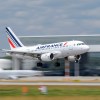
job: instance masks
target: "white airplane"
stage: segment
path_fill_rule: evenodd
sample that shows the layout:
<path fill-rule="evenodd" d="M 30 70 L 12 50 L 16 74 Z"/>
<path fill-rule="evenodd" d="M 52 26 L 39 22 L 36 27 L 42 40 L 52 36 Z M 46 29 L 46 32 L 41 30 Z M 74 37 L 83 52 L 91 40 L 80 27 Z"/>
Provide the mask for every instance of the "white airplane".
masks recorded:
<path fill-rule="evenodd" d="M 43 75 L 43 71 L 39 71 L 29 70 L 0 70 L 0 79 L 16 79 L 20 78 L 27 77 L 39 76 Z"/>
<path fill-rule="evenodd" d="M 39 61 L 38 65 L 41 65 L 41 62 L 44 61 L 51 61 L 56 59 L 65 58 L 69 61 L 75 61 L 75 62 L 79 61 L 81 57 L 80 55 L 87 52 L 89 50 L 89 46 L 84 43 L 85 42 L 73 40 L 74 41 L 68 41 L 55 43 L 47 44 L 40 44 L 32 46 L 24 46 L 17 36 L 14 33 L 11 29 L 10 27 L 6 27 L 8 41 L 10 45 L 11 49 L 12 50 L 4 50 L 8 53 L 6 54 L 11 54 L 9 55 L 14 56 L 22 58 L 29 58 L 34 59 Z"/>

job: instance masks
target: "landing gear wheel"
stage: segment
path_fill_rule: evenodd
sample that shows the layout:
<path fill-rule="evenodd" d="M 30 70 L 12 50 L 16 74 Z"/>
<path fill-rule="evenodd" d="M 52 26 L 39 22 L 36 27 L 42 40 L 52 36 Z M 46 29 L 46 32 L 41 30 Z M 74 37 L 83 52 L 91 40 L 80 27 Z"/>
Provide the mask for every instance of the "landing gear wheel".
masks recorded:
<path fill-rule="evenodd" d="M 58 63 L 57 61 L 55 64 L 56 67 L 59 67 L 60 65 L 59 61 Z"/>
<path fill-rule="evenodd" d="M 75 63 L 79 63 L 79 60 L 75 60 Z"/>
<path fill-rule="evenodd" d="M 37 67 L 42 67 L 44 65 L 40 62 L 38 62 L 37 65 Z"/>

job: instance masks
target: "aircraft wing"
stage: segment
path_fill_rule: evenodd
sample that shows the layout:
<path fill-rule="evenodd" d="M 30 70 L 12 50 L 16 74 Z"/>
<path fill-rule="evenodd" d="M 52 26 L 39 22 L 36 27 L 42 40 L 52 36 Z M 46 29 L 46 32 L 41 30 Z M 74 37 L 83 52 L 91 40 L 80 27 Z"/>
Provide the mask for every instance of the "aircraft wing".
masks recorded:
<path fill-rule="evenodd" d="M 15 55 L 13 54 L 17 55 L 16 54 L 29 56 L 36 57 L 36 59 L 38 55 L 39 57 L 40 53 L 33 52 L 23 51 L 11 50 L 2 49 L 2 51 L 7 53 L 8 54 Z"/>
<path fill-rule="evenodd" d="M 59 51 L 55 51 L 42 53 L 40 52 L 36 52 L 24 51 L 11 50 L 2 49 L 2 51 L 3 51 L 9 54 L 13 55 L 16 54 L 14 55 L 18 54 L 21 55 L 30 56 L 35 58 L 39 58 L 42 54 L 48 53 L 52 53 L 56 58 L 58 56 L 62 53 Z"/>

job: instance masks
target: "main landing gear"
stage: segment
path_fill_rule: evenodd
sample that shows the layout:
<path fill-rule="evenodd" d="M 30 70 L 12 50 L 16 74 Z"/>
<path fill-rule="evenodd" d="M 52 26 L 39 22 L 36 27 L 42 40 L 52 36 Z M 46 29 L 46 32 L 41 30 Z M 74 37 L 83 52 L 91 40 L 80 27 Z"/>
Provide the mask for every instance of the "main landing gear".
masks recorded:
<path fill-rule="evenodd" d="M 42 62 L 38 62 L 37 65 L 37 67 L 42 67 L 43 65 L 43 63 Z"/>
<path fill-rule="evenodd" d="M 37 67 L 43 67 L 45 65 L 41 62 L 38 62 L 37 65 Z M 55 68 L 56 67 L 60 67 L 61 63 L 60 65 L 60 61 L 59 63 L 58 61 L 54 63 Z"/>
<path fill-rule="evenodd" d="M 58 59 L 55 63 L 56 68 L 57 67 L 60 67 L 60 61 Z"/>

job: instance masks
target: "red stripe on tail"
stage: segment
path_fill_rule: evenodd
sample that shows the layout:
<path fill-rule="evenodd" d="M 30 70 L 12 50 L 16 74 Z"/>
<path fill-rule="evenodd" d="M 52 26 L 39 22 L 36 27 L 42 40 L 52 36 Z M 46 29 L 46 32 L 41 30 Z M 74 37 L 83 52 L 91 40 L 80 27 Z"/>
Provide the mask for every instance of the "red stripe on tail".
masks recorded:
<path fill-rule="evenodd" d="M 15 46 L 9 38 L 8 37 L 8 41 L 13 48 L 15 48 Z"/>

